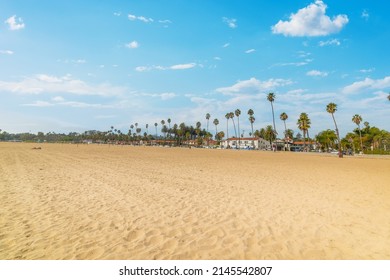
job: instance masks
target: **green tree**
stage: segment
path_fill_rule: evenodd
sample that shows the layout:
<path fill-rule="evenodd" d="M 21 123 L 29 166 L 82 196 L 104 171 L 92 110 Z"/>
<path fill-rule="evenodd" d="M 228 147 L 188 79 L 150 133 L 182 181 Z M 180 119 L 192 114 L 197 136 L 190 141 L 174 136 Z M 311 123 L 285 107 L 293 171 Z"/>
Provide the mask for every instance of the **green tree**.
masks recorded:
<path fill-rule="evenodd" d="M 361 133 L 360 124 L 362 121 L 363 120 L 361 116 L 357 114 L 356 114 L 352 117 L 352 121 L 358 126 L 360 141 L 360 148 L 362 152 L 363 150 L 362 136 Z"/>
<path fill-rule="evenodd" d="M 307 113 L 301 113 L 299 118 L 297 122 L 298 128 L 303 132 L 304 150 L 306 150 L 306 137 L 309 127 L 310 129 L 311 122 L 309 118 L 308 117 Z"/>
<path fill-rule="evenodd" d="M 268 125 L 268 127 L 267 125 L 264 131 L 264 139 L 269 141 L 270 142 L 270 146 L 272 147 L 272 143 L 276 138 L 275 130 L 273 129 L 272 125 Z"/>
<path fill-rule="evenodd" d="M 238 109 L 236 109 L 235 112 L 235 114 L 238 120 L 238 134 L 239 138 L 238 143 L 239 143 L 239 147 L 241 147 L 240 142 L 241 136 L 240 138 L 241 133 L 240 132 L 239 117 L 241 113 L 242 112 Z"/>
<path fill-rule="evenodd" d="M 338 142 L 338 147 L 339 153 L 338 151 L 339 157 L 340 158 L 344 157 L 341 149 L 341 143 L 340 139 L 339 132 L 336 121 L 334 115 L 334 114 L 337 110 L 337 105 L 334 103 L 329 103 L 326 108 L 326 111 L 331 114 L 332 118 L 334 122 L 335 128 L 336 133 Z"/>
<path fill-rule="evenodd" d="M 207 123 L 207 132 L 209 132 L 209 120 L 211 116 L 208 112 L 205 117 L 206 117 Z"/>
<path fill-rule="evenodd" d="M 153 125 L 155 126 L 156 134 L 155 133 L 156 136 L 156 140 L 157 138 L 157 129 L 158 123 L 157 122 Z"/>
<path fill-rule="evenodd" d="M 230 117 L 230 113 L 226 113 L 225 117 L 227 121 L 227 131 L 226 129 L 227 140 L 229 137 L 229 132 L 228 125 Z"/>
<path fill-rule="evenodd" d="M 270 92 L 267 96 L 267 100 L 271 103 L 272 112 L 273 122 L 273 126 L 275 133 L 276 136 L 277 134 L 277 132 L 275 123 L 274 110 L 273 103 L 276 97 L 274 93 Z"/>
<path fill-rule="evenodd" d="M 254 139 L 253 125 L 255 121 L 254 112 L 252 109 L 249 109 L 248 112 L 249 118 L 248 118 L 251 125 L 251 129 L 252 143 L 252 148 L 254 148 L 254 142 L 253 137 Z"/>
<path fill-rule="evenodd" d="M 217 133 L 219 121 L 216 117 L 213 122 L 214 126 L 215 124 L 216 135 L 217 137 Z"/>
<path fill-rule="evenodd" d="M 171 124 L 170 126 L 171 122 L 171 119 L 169 118 L 167 119 L 168 127 L 168 137 L 171 138 Z"/>
<path fill-rule="evenodd" d="M 284 135 L 285 149 L 288 148 L 286 147 L 288 142 L 287 143 L 287 138 L 286 131 L 287 133 L 286 120 L 288 119 L 288 115 L 284 112 L 282 114 L 281 112 L 280 118 L 284 123 L 285 130 L 284 131 Z"/>

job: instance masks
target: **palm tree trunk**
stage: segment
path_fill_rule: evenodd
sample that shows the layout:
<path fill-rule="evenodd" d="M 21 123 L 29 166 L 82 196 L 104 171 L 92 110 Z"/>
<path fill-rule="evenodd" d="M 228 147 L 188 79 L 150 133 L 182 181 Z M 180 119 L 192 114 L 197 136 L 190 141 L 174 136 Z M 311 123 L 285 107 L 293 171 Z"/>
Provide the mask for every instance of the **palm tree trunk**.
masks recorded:
<path fill-rule="evenodd" d="M 232 118 L 233 124 L 234 126 L 235 136 L 237 139 L 237 133 L 235 124 L 234 119 L 235 118 Z"/>
<path fill-rule="evenodd" d="M 361 133 L 360 125 L 358 125 L 360 139 L 360 143 L 361 151 L 363 152 L 362 138 Z"/>
<path fill-rule="evenodd" d="M 240 131 L 239 120 L 239 116 L 237 116 L 238 120 L 238 134 L 239 142 L 238 140 L 239 146 L 240 149 L 241 147 L 240 143 L 241 137 Z"/>
<path fill-rule="evenodd" d="M 339 135 L 339 131 L 334 117 L 334 115 L 332 112 L 332 117 L 335 125 L 335 129 L 338 141 L 338 147 L 339 153 L 339 157 L 342 158 L 343 156 L 341 149 L 341 143 Z"/>
<path fill-rule="evenodd" d="M 225 139 L 229 139 L 229 135 L 228 124 L 228 118 L 227 121 L 227 138 Z"/>
<path fill-rule="evenodd" d="M 271 102 L 272 111 L 273 119 L 273 124 L 275 135 L 277 132 L 276 131 L 275 120 L 274 113 L 273 102 Z"/>
<path fill-rule="evenodd" d="M 287 147 L 287 136 L 286 132 L 287 134 L 286 122 L 287 121 L 283 120 L 285 128 L 284 134 L 285 148 L 285 152 L 287 149 L 286 145 Z"/>
<path fill-rule="evenodd" d="M 251 125 L 252 137 L 252 147 L 254 150 L 254 137 L 253 128 L 253 124 L 251 121 Z"/>

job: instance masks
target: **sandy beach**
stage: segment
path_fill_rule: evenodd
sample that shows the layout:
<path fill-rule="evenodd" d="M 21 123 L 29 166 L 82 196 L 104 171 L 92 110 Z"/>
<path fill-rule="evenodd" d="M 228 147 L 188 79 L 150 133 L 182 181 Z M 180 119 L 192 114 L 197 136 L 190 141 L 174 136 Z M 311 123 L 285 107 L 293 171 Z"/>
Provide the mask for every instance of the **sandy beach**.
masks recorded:
<path fill-rule="evenodd" d="M 0 143 L 0 259 L 141 259 L 145 260 L 162 259 L 332 259 L 390 259 L 390 158 L 347 157 L 340 159 L 335 155 L 308 154 L 300 153 L 171 148 L 96 145 Z"/>

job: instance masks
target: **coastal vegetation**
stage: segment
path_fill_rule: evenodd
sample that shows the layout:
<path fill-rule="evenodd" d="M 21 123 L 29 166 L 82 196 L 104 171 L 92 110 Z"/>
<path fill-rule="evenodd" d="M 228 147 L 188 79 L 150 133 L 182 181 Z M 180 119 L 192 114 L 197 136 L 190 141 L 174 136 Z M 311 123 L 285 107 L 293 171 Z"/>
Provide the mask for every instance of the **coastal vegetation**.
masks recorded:
<path fill-rule="evenodd" d="M 149 124 L 145 124 L 143 129 L 139 123 L 130 124 L 127 133 L 111 126 L 107 131 L 90 130 L 80 133 L 76 132 L 62 133 L 50 132 L 46 133 L 42 132 L 35 134 L 30 132 L 20 133 L 9 133 L 0 129 L 0 141 L 33 142 L 62 142 L 75 143 L 130 144 L 136 145 L 145 144 L 156 144 L 180 146 L 184 144 L 188 145 L 201 146 L 219 145 L 225 139 L 229 139 L 229 120 L 231 120 L 234 128 L 234 137 L 240 139 L 245 137 L 244 132 L 240 132 L 240 120 L 241 110 L 237 109 L 233 112 L 225 113 L 226 123 L 226 131 L 218 131 L 219 120 L 214 118 L 215 133 L 211 133 L 209 129 L 209 121 L 212 115 L 208 112 L 205 116 L 206 120 L 206 128 L 202 128 L 202 124 L 199 120 L 194 126 L 183 123 L 172 123 L 171 117 L 154 123 L 155 129 L 155 134 L 149 132 Z M 253 108 L 248 110 L 248 120 L 251 130 L 249 134 L 253 142 L 254 137 L 266 139 L 271 145 L 277 141 L 284 144 L 286 148 L 287 143 L 303 142 L 303 151 L 312 151 L 314 142 L 316 151 L 328 152 L 337 150 L 340 157 L 349 150 L 349 153 L 390 154 L 390 132 L 370 125 L 366 120 L 363 124 L 364 128 L 360 127 L 363 120 L 362 116 L 358 114 L 353 115 L 351 120 L 358 127 L 341 138 L 339 134 L 339 129 L 334 115 L 337 110 L 337 104 L 331 102 L 326 107 L 326 111 L 331 114 L 335 129 L 328 129 L 321 131 L 311 139 L 310 135 L 311 121 L 307 113 L 301 112 L 296 124 L 299 131 L 294 135 L 293 129 L 287 129 L 286 122 L 288 116 L 286 112 L 280 113 L 280 119 L 284 124 L 283 138 L 278 138 L 275 122 L 274 111 L 275 94 L 271 92 L 266 97 L 271 104 L 273 124 L 254 131 L 255 120 Z M 236 126 L 235 117 L 237 121 L 237 127 Z"/>

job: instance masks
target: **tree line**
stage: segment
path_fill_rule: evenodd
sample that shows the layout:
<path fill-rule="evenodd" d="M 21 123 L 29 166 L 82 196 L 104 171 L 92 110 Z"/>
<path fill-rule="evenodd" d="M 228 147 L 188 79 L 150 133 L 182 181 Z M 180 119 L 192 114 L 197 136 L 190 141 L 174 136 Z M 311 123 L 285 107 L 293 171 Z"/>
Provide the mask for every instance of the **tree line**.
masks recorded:
<path fill-rule="evenodd" d="M 212 122 L 215 128 L 210 130 L 211 113 L 207 113 L 205 117 L 206 121 L 206 128 L 202 128 L 200 120 L 193 125 L 172 123 L 171 117 L 154 123 L 151 128 L 148 123 L 143 128 L 137 123 L 131 124 L 126 132 L 117 129 L 112 126 L 106 131 L 89 130 L 82 133 L 71 132 L 67 134 L 51 132 L 46 133 L 40 132 L 36 134 L 28 133 L 21 133 L 13 134 L 0 130 L 0 141 L 47 142 L 82 142 L 86 140 L 101 143 L 127 143 L 138 144 L 142 141 L 147 144 L 154 140 L 164 141 L 171 144 L 180 145 L 191 140 L 198 145 L 209 145 L 212 139 L 218 144 L 224 139 L 232 137 L 237 138 L 239 142 L 244 136 L 244 131 L 240 131 L 240 118 L 242 113 L 240 109 L 225 114 L 226 124 L 226 133 L 218 127 L 221 123 L 216 117 Z M 275 120 L 274 105 L 276 94 L 269 92 L 266 99 L 270 102 L 273 122 L 265 127 L 254 131 L 255 115 L 253 108 L 247 111 L 247 116 L 251 129 L 249 137 L 258 137 L 267 140 L 272 144 L 275 140 L 280 139 L 285 141 L 285 143 L 293 141 L 303 141 L 304 150 L 310 150 L 310 144 L 315 140 L 322 151 L 327 151 L 337 149 L 341 158 L 343 154 L 342 152 L 348 149 L 356 152 L 386 152 L 390 146 L 390 132 L 372 126 L 367 122 L 363 122 L 363 118 L 357 113 L 350 120 L 355 123 L 357 127 L 343 138 L 340 137 L 335 115 L 338 106 L 334 103 L 329 103 L 325 109 L 330 114 L 336 129 L 328 129 L 320 132 L 312 138 L 310 136 L 311 120 L 306 112 L 300 114 L 296 124 L 299 131 L 294 137 L 294 131 L 286 126 L 286 121 L 289 117 L 286 112 L 282 112 L 279 117 L 284 124 L 284 129 L 282 137 L 278 137 Z M 233 125 L 234 135 L 229 135 L 229 124 Z M 387 98 L 390 102 L 390 93 Z"/>

